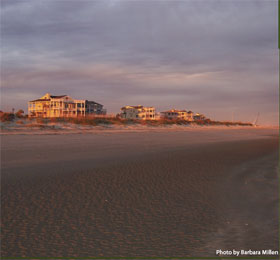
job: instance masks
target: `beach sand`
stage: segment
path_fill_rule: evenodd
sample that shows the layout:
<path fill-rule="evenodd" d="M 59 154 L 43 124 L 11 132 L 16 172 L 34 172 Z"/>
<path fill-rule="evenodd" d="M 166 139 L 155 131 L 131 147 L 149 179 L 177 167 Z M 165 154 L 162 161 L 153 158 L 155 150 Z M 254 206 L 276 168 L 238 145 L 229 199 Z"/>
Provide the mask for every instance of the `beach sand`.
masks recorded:
<path fill-rule="evenodd" d="M 258 250 L 267 249 L 278 250 L 278 183 L 277 179 L 278 155 L 278 129 L 258 129 L 194 129 L 187 131 L 130 132 L 44 135 L 2 135 L 1 226 L 1 247 L 2 257 L 164 257 L 214 257 L 216 249 L 229 250 Z"/>

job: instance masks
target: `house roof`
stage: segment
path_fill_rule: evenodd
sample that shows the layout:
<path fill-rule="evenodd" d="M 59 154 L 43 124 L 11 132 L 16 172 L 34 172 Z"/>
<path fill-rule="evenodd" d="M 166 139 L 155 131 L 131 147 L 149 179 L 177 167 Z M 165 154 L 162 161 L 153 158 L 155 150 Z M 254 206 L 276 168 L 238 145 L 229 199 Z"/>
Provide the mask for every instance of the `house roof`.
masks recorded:
<path fill-rule="evenodd" d="M 51 95 L 50 97 L 55 99 L 58 98 L 58 99 L 64 97 L 68 95 L 63 95 L 57 96 Z"/>
<path fill-rule="evenodd" d="M 144 107 L 142 105 L 138 105 L 136 106 L 129 106 L 136 109 L 140 109 Z"/>
<path fill-rule="evenodd" d="M 167 113 L 174 112 L 172 113 L 176 112 L 174 113 L 181 112 L 188 112 L 185 110 L 181 110 L 171 109 L 173 110 L 164 111 L 160 113 Z"/>
<path fill-rule="evenodd" d="M 142 105 L 139 105 L 135 106 L 125 106 L 121 108 L 121 110 L 134 108 L 135 109 L 154 109 L 154 107 L 147 107 Z"/>
<path fill-rule="evenodd" d="M 28 101 L 31 102 L 44 101 L 50 101 L 52 99 L 35 99 L 37 100 Z"/>
<path fill-rule="evenodd" d="M 41 98 L 34 100 L 33 100 L 29 102 L 43 101 L 50 101 L 52 99 L 58 99 L 66 96 L 68 95 L 53 96 L 55 95 L 49 95 L 50 98 Z"/>
<path fill-rule="evenodd" d="M 47 101 L 51 101 L 51 99 L 59 99 L 64 97 L 68 95 L 64 95 L 56 96 L 50 95 L 50 96 L 49 100 L 48 98 L 42 98 L 30 101 L 28 102 L 36 102 Z M 102 105 L 94 101 L 83 100 L 90 103 L 93 103 L 99 105 L 103 106 Z"/>
<path fill-rule="evenodd" d="M 85 102 L 92 103 L 99 105 L 103 105 L 94 101 L 85 100 L 87 101 Z"/>
<path fill-rule="evenodd" d="M 205 117 L 205 115 L 197 113 L 193 116 L 196 117 Z"/>
<path fill-rule="evenodd" d="M 139 109 L 143 108 L 143 106 L 141 105 L 137 105 L 139 106 L 126 106 L 121 108 L 121 110 L 126 109 L 132 108 Z"/>

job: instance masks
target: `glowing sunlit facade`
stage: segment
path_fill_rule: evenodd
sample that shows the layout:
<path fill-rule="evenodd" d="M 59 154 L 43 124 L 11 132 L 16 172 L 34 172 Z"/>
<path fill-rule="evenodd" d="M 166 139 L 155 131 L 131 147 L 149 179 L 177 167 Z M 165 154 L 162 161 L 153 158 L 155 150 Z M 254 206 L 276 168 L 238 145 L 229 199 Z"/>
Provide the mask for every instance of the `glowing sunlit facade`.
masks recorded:
<path fill-rule="evenodd" d="M 194 116 L 194 120 L 204 120 L 207 118 L 202 114 L 196 113 Z"/>
<path fill-rule="evenodd" d="M 93 101 L 83 100 L 78 100 L 74 99 L 67 95 L 55 96 L 51 95 L 48 93 L 38 99 L 28 102 L 28 113 L 29 117 L 73 117 L 91 115 L 97 114 L 98 115 L 102 114 L 106 114 L 106 110 L 103 109 L 103 105 L 97 103 Z"/>
<path fill-rule="evenodd" d="M 139 105 L 137 106 L 126 106 L 121 108 L 121 115 L 120 113 L 121 118 L 126 119 L 130 119 L 149 120 L 155 120 L 155 108 L 153 107 L 146 107 Z"/>
<path fill-rule="evenodd" d="M 191 111 L 182 110 L 178 110 L 172 109 L 167 111 L 161 112 L 161 117 L 166 119 L 175 120 L 182 120 L 193 121 L 193 112 Z"/>

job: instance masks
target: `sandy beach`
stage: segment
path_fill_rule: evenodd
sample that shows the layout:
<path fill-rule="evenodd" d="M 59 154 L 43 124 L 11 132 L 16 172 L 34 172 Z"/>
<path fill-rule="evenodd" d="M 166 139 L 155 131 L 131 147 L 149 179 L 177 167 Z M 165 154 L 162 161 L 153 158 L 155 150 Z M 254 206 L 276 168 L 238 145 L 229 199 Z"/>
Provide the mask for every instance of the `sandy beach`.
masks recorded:
<path fill-rule="evenodd" d="M 278 129 L 262 128 L 218 129 L 198 129 L 155 131 L 96 132 L 72 134 L 6 134 L 1 136 L 1 160 L 2 168 L 1 191 L 2 242 L 1 247 L 2 257 L 163 257 L 214 257 L 216 249 L 229 250 L 258 250 L 267 249 L 278 250 L 278 179 L 277 175 L 278 159 Z"/>

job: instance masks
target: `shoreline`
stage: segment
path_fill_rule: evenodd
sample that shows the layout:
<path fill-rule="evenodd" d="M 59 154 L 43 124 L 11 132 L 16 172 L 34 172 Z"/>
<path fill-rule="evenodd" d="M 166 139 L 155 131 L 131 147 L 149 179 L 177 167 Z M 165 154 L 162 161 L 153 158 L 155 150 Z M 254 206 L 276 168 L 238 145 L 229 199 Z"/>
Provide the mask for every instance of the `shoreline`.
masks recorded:
<path fill-rule="evenodd" d="M 70 125 L 45 125 L 27 128 L 25 127 L 16 127 L 14 126 L 10 128 L 4 127 L 0 130 L 0 136 L 7 135 L 44 135 L 85 134 L 115 133 L 152 132 L 167 132 L 184 131 L 217 130 L 253 130 L 251 129 L 260 130 L 279 130 L 279 126 L 256 126 L 258 127 L 250 126 L 228 126 L 200 125 L 174 125 L 156 126 L 142 125 L 112 126 L 104 125 L 94 126 L 78 125 L 72 124 Z"/>

